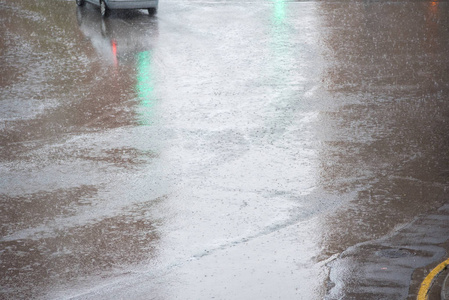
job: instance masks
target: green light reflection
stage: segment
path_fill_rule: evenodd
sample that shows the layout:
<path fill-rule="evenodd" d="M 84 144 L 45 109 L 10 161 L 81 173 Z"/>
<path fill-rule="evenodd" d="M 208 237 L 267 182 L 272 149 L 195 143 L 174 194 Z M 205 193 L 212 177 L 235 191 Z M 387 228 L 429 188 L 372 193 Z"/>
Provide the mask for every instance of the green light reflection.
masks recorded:
<path fill-rule="evenodd" d="M 286 12 L 285 14 L 286 9 L 286 5 L 284 0 L 273 0 L 274 4 L 274 20 L 275 24 L 282 24 L 286 16 Z"/>
<path fill-rule="evenodd" d="M 287 80 L 286 75 L 291 66 L 289 62 L 292 58 L 292 50 L 290 46 L 291 41 L 290 40 L 289 31 L 287 27 L 287 3 L 283 0 L 272 0 L 273 5 L 272 9 L 273 9 L 271 17 L 271 41 L 270 45 L 272 56 L 271 63 L 272 71 L 275 73 L 273 82 L 277 84 L 283 84 Z"/>
<path fill-rule="evenodd" d="M 152 66 L 152 55 L 151 51 L 144 51 L 137 54 L 137 80 L 136 89 L 139 101 L 138 118 L 138 125 L 152 125 L 152 120 L 153 108 L 155 104 L 154 87 L 154 80 Z"/>

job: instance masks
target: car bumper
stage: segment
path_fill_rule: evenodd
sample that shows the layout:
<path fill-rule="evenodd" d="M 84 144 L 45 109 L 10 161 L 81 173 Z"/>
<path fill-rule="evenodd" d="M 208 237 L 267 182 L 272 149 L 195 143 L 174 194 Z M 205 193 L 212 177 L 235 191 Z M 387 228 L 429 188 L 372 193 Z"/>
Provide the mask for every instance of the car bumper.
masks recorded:
<path fill-rule="evenodd" d="M 112 1 L 110 0 L 106 2 L 108 8 L 113 9 L 138 9 L 153 8 L 157 8 L 158 6 L 158 0 L 140 0 L 142 1 L 136 0 L 130 0 L 126 1 L 122 0 L 118 1 Z"/>

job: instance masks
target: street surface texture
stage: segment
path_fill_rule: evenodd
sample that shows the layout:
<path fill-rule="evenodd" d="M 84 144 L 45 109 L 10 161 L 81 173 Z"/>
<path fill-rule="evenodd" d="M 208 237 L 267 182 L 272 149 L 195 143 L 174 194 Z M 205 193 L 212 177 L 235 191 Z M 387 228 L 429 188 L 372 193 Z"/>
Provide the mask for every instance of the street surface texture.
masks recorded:
<path fill-rule="evenodd" d="M 0 38 L 0 299 L 414 299 L 420 281 L 430 269 L 448 256 L 444 246 L 449 237 L 449 3 L 445 1 L 288 1 L 271 0 L 161 1 L 156 17 L 143 10 L 113 12 L 104 20 L 96 6 L 77 7 L 74 0 L 0 0 L 1 33 Z"/>

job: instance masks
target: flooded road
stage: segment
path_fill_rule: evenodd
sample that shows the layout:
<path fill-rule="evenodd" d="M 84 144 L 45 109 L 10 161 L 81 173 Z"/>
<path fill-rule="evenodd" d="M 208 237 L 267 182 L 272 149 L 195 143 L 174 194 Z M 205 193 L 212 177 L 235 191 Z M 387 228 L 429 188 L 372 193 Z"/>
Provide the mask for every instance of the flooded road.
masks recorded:
<path fill-rule="evenodd" d="M 405 2 L 362 1 L 161 1 L 156 17 L 143 10 L 113 13 L 104 20 L 95 6 L 76 7 L 75 1 L 0 0 L 0 17 L 3 27 L 0 37 L 0 222 L 0 298 L 19 299 L 404 299 L 416 294 L 415 286 L 421 279 L 415 271 L 448 256 L 442 245 L 449 237 L 448 181 L 449 171 L 449 2 L 420 1 Z"/>

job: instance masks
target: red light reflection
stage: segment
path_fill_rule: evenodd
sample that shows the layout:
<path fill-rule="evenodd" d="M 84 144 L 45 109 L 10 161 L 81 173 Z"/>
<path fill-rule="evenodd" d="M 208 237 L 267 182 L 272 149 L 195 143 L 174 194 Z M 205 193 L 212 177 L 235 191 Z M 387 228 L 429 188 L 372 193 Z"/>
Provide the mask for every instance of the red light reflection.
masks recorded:
<path fill-rule="evenodd" d="M 114 63 L 115 66 L 118 66 L 117 53 L 117 44 L 115 40 L 113 40 L 111 41 L 112 45 L 112 48 Z"/>

